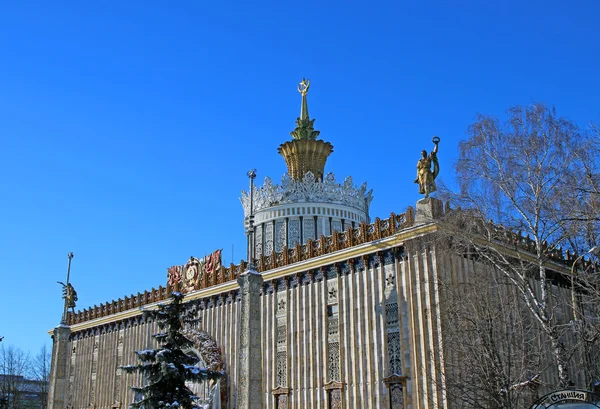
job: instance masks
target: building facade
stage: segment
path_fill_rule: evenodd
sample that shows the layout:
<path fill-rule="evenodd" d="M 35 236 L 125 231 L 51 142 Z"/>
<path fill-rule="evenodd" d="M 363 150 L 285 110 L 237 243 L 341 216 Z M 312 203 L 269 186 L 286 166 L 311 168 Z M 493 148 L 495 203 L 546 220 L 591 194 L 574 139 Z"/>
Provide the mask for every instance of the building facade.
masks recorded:
<path fill-rule="evenodd" d="M 298 88 L 302 95 L 301 113 L 291 139 L 278 148 L 289 169 L 279 186 L 267 178 L 263 186 L 241 193 L 254 262 L 221 267 L 218 258 L 194 259 L 169 269 L 167 285 L 71 314 L 65 324 L 55 328 L 49 409 L 124 408 L 136 398 L 130 388 L 144 382 L 137 374 L 126 374 L 119 367 L 137 363 L 134 351 L 154 347 L 155 323 L 144 321 L 140 309 L 153 307 L 175 290 L 185 293 L 189 308 L 195 308 L 200 324 L 188 330 L 205 367 L 224 370 L 226 376 L 217 384 L 196 386 L 198 394 L 214 408 L 329 408 L 410 409 L 451 407 L 446 395 L 444 368 L 448 354 L 444 347 L 439 281 L 444 275 L 466 275 L 472 262 L 458 256 L 442 255 L 430 237 L 437 233 L 436 219 L 443 215 L 442 203 L 434 198 L 423 199 L 403 212 L 371 220 L 368 210 L 373 194 L 363 185 L 357 188 L 349 177 L 342 183 L 323 171 L 327 157 L 333 150 L 331 144 L 318 139 L 308 112 L 307 94 L 309 83 L 304 80 Z"/>

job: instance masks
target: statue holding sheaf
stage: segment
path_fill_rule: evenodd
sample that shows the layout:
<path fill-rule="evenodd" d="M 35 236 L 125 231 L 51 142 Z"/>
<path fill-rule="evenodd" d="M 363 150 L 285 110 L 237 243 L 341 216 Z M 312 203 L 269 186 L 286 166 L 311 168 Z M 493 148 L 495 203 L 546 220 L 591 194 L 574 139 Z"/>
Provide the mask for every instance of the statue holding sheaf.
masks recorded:
<path fill-rule="evenodd" d="M 435 179 L 439 173 L 439 165 L 437 155 L 440 138 L 435 136 L 431 139 L 434 144 L 434 148 L 428 156 L 426 150 L 422 150 L 422 155 L 417 164 L 417 177 L 414 182 L 419 184 L 419 193 L 425 195 L 425 198 L 428 198 L 430 194 L 436 191 Z"/>
<path fill-rule="evenodd" d="M 62 292 L 63 290 L 63 298 L 65 299 L 66 305 L 66 309 L 67 311 L 70 307 L 74 313 L 74 309 L 76 305 L 76 301 L 78 300 L 77 293 L 71 283 L 69 283 L 65 284 L 59 281 L 58 283 L 62 285 L 63 287 Z"/>

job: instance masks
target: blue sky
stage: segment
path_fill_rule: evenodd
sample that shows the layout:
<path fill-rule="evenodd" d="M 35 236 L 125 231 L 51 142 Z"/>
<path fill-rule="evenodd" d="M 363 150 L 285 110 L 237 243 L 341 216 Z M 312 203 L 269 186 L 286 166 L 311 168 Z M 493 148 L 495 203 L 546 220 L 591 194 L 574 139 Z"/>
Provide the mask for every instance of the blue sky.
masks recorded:
<path fill-rule="evenodd" d="M 555 105 L 559 113 L 586 127 L 590 120 L 599 121 L 600 2 L 591 1 L 318 2 L 154 1 L 60 2 L 7 1 L 0 4 L 0 334 L 5 342 L 36 353 L 43 343 L 51 343 L 46 331 L 59 323 L 62 307 L 59 281 L 66 277 L 67 253 L 73 250 L 72 280 L 83 308 L 166 283 L 166 267 L 223 247 L 225 264 L 244 257 L 243 211 L 239 202 L 240 190 L 247 188 L 246 170 L 257 167 L 259 185 L 267 174 L 278 182 L 286 169 L 276 147 L 288 140 L 301 106 L 296 84 L 304 77 L 310 78 L 309 109 L 322 138 L 335 146 L 326 167 L 341 180 L 350 174 L 358 185 L 366 181 L 374 190 L 371 217 L 385 217 L 416 203 L 415 164 L 422 149 L 431 149 L 431 136 L 440 135 L 440 178 L 452 185 L 457 146 L 478 112 L 501 116 L 510 105 L 543 102 Z"/>

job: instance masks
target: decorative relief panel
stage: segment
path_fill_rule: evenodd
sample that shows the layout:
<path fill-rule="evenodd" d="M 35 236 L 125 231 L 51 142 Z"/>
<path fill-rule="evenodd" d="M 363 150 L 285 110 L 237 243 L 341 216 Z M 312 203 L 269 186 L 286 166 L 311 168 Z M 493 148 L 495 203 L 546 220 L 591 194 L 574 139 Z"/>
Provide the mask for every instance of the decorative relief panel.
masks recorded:
<path fill-rule="evenodd" d="M 256 239 L 255 248 L 255 257 L 259 258 L 263 253 L 263 224 L 260 224 L 255 227 L 255 241 Z"/>
<path fill-rule="evenodd" d="M 280 219 L 276 221 L 275 228 L 275 251 L 277 252 L 281 252 L 284 247 L 285 249 L 286 239 L 285 235 L 286 233 L 285 220 Z"/>
<path fill-rule="evenodd" d="M 285 351 L 286 347 L 286 343 L 287 333 L 285 322 L 279 324 L 277 327 L 277 348 Z"/>
<path fill-rule="evenodd" d="M 340 347 L 339 342 L 330 342 L 328 346 L 328 369 L 327 367 L 328 379 L 331 381 L 340 381 L 340 358 L 339 349 Z"/>
<path fill-rule="evenodd" d="M 277 409 L 288 409 L 288 396 L 283 394 L 277 396 Z"/>
<path fill-rule="evenodd" d="M 333 304 L 338 302 L 338 286 L 337 279 L 329 279 L 331 280 L 327 280 L 327 303 L 329 304 Z"/>
<path fill-rule="evenodd" d="M 387 274 L 385 279 L 386 289 L 388 288 L 393 289 L 395 284 L 395 277 L 393 273 L 394 272 L 391 272 Z"/>
<path fill-rule="evenodd" d="M 269 255 L 273 253 L 273 245 L 274 247 L 273 238 L 273 227 L 272 223 L 266 223 L 264 224 L 265 236 L 264 254 Z"/>
<path fill-rule="evenodd" d="M 399 327 L 399 315 L 397 297 L 395 296 L 387 300 L 389 301 L 385 304 L 386 322 L 387 341 L 388 355 L 388 360 L 389 374 L 393 374 L 402 375 L 402 356 Z"/>
<path fill-rule="evenodd" d="M 394 302 L 395 303 L 390 303 L 385 305 L 386 313 L 386 324 L 387 332 L 399 332 L 399 321 L 398 308 L 398 304 Z"/>
<path fill-rule="evenodd" d="M 303 220 L 303 242 L 307 242 L 308 239 L 315 240 L 315 225 L 314 218 L 312 217 L 304 217 Z"/>
<path fill-rule="evenodd" d="M 277 316 L 285 316 L 286 310 L 286 301 L 285 294 L 278 294 L 281 296 L 278 296 L 277 301 Z"/>
<path fill-rule="evenodd" d="M 398 298 L 397 287 L 397 278 L 395 269 L 395 265 L 391 264 L 384 265 L 383 267 L 384 281 L 384 292 L 386 303 L 397 303 Z"/>
<path fill-rule="evenodd" d="M 333 279 L 331 280 L 327 280 L 328 291 L 327 296 L 328 300 L 327 313 L 327 353 L 328 357 L 327 362 L 327 377 L 330 382 L 340 382 L 340 354 L 339 331 L 339 320 L 337 298 L 338 298 L 337 287 L 337 279 Z"/>
<path fill-rule="evenodd" d="M 330 235 L 329 230 L 329 222 L 328 218 L 320 216 L 317 218 L 316 225 L 317 229 L 316 234 L 316 239 L 318 239 L 323 235 L 328 236 Z"/>
<path fill-rule="evenodd" d="M 391 409 L 404 409 L 404 402 L 403 385 L 400 383 L 389 384 L 390 392 Z"/>
<path fill-rule="evenodd" d="M 278 351 L 276 361 L 276 380 L 277 386 L 283 387 L 287 386 L 287 351 Z"/>
<path fill-rule="evenodd" d="M 334 230 L 335 231 L 340 232 L 342 231 L 342 224 L 340 220 L 338 219 L 333 219 L 332 222 L 332 234 Z"/>
<path fill-rule="evenodd" d="M 329 409 L 342 409 L 341 393 L 341 389 L 332 389 L 331 391 L 330 389 L 329 400 Z"/>
<path fill-rule="evenodd" d="M 339 339 L 339 319 L 337 313 L 336 315 L 329 317 L 328 318 L 328 342 L 337 342 Z"/>
<path fill-rule="evenodd" d="M 300 243 L 300 223 L 299 218 L 295 217 L 289 219 L 288 226 L 288 247 L 293 249 L 296 245 L 296 243 Z"/>
<path fill-rule="evenodd" d="M 387 333 L 388 349 L 389 373 L 393 374 L 402 375 L 402 362 L 401 355 L 400 336 L 399 332 Z"/>

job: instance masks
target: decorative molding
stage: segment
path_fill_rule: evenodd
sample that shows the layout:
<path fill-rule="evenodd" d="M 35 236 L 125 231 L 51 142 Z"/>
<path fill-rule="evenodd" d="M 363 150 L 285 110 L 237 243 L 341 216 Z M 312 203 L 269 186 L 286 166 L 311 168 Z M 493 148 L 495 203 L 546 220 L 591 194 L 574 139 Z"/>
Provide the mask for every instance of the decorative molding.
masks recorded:
<path fill-rule="evenodd" d="M 344 384 L 343 382 L 335 381 L 329 381 L 323 385 L 323 388 L 326 390 L 332 390 L 334 389 L 343 390 Z"/>
<path fill-rule="evenodd" d="M 394 384 L 400 383 L 404 385 L 405 387 L 408 377 L 409 376 L 405 376 L 394 374 L 391 375 L 383 379 L 384 383 L 389 387 L 389 385 Z"/>
<path fill-rule="evenodd" d="M 261 274 L 265 280 L 276 280 L 284 277 L 295 271 L 317 269 L 324 265 L 340 262 L 347 262 L 351 268 L 351 273 L 355 272 L 355 261 L 366 252 L 373 252 L 383 249 L 403 246 L 408 250 L 408 242 L 415 237 L 435 232 L 439 228 L 434 224 L 414 226 L 408 224 L 410 212 L 408 212 L 405 220 L 402 215 L 394 215 L 395 223 L 404 226 L 401 231 L 379 240 L 353 244 L 338 251 L 333 251 L 314 257 L 291 262 L 273 269 L 265 270 Z M 100 314 L 100 307 L 95 306 L 70 315 L 69 322 L 72 333 L 105 324 L 140 316 L 144 309 L 155 309 L 159 302 L 169 302 L 170 289 L 161 286 L 126 298 L 132 300 L 130 309 L 104 314 Z M 238 276 L 239 269 L 245 266 L 245 262 L 241 261 L 240 265 L 225 269 L 228 273 L 226 281 L 222 283 L 186 294 L 186 301 L 200 299 L 230 291 L 236 291 L 240 288 L 235 280 Z M 240 293 L 236 292 L 235 302 L 240 301 Z M 318 272 L 316 280 L 320 279 Z M 51 329 L 48 334 L 52 335 Z"/>
<path fill-rule="evenodd" d="M 288 387 L 284 387 L 280 386 L 274 389 L 273 388 L 272 394 L 274 395 L 289 394 L 289 389 Z"/>
<path fill-rule="evenodd" d="M 359 187 L 355 187 L 352 179 L 349 175 L 342 184 L 338 184 L 333 173 L 328 173 L 322 181 L 316 178 L 312 172 L 307 172 L 301 180 L 292 179 L 287 173 L 282 177 L 281 185 L 274 184 L 270 178 L 266 177 L 262 187 L 254 187 L 253 198 L 254 203 L 253 210 L 256 213 L 274 206 L 291 203 L 308 203 L 312 205 L 319 203 L 328 203 L 344 205 L 368 214 L 368 208 L 373 198 L 372 190 L 367 191 L 366 182 Z M 244 211 L 244 216 L 248 218 L 250 211 L 250 200 L 249 193 L 242 191 L 241 201 Z"/>

